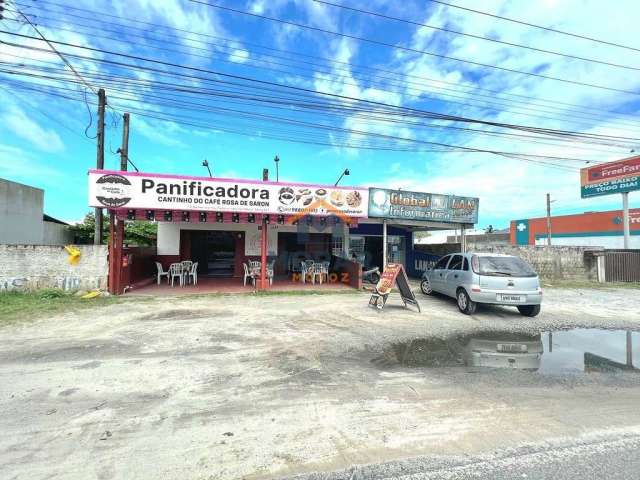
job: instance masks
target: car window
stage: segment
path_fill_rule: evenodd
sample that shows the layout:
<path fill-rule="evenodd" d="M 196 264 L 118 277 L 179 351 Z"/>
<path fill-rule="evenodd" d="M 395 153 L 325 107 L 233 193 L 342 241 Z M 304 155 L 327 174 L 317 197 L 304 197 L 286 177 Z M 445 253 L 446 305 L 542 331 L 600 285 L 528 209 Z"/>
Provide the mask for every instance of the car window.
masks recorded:
<path fill-rule="evenodd" d="M 462 269 L 462 265 L 463 257 L 460 255 L 454 255 L 448 267 L 449 270 L 460 270 Z"/>
<path fill-rule="evenodd" d="M 464 271 L 468 271 L 469 269 L 469 263 L 467 258 L 465 256 L 463 264 L 463 269 Z"/>
<path fill-rule="evenodd" d="M 449 261 L 450 257 L 451 256 L 446 256 L 442 258 L 434 265 L 434 269 L 442 269 L 446 268 L 447 262 Z"/>
<path fill-rule="evenodd" d="M 530 265 L 518 257 L 505 256 L 503 257 L 481 256 L 479 259 L 479 274 L 483 275 L 494 276 L 532 277 L 537 275 Z"/>

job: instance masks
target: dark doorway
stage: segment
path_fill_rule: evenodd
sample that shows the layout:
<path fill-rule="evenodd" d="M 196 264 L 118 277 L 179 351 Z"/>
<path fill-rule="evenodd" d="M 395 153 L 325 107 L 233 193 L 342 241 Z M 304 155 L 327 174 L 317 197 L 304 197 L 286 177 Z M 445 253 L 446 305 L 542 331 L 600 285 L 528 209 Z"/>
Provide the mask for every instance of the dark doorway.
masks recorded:
<path fill-rule="evenodd" d="M 364 269 L 370 269 L 377 266 L 382 271 L 383 256 L 382 252 L 383 248 L 383 237 L 379 236 L 367 236 L 365 239 L 365 250 Z"/>
<path fill-rule="evenodd" d="M 191 253 L 193 260 L 199 263 L 198 274 L 216 277 L 232 277 L 234 273 L 235 255 L 235 238 L 233 232 L 221 231 L 192 231 L 191 244 Z"/>

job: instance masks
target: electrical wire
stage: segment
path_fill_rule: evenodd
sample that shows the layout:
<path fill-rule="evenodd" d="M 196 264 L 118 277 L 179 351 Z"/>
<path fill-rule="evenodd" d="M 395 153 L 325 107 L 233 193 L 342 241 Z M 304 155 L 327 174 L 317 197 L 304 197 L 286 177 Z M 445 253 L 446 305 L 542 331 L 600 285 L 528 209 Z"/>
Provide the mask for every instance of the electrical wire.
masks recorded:
<path fill-rule="evenodd" d="M 481 67 L 543 79 L 556 81 L 569 84 L 622 93 L 636 96 L 640 96 L 640 92 L 631 91 L 608 86 L 595 84 L 546 75 L 529 71 L 525 71 L 454 57 L 434 52 L 407 47 L 382 41 L 335 31 L 303 24 L 279 18 L 245 11 L 217 4 L 213 4 L 200 0 L 187 0 L 193 3 L 200 4 L 230 12 L 249 16 L 300 28 L 349 39 L 418 54 L 432 56 L 437 58 L 459 62 Z"/>
<path fill-rule="evenodd" d="M 514 23 L 554 33 L 590 41 L 611 46 L 617 47 L 634 51 L 640 52 L 640 48 L 637 48 L 629 46 L 584 35 L 572 33 L 548 27 L 542 26 L 524 21 L 502 16 L 463 6 L 450 3 L 440 0 L 425 0 L 430 2 L 446 6 L 450 8 L 458 9 Z"/>
<path fill-rule="evenodd" d="M 640 67 L 626 65 L 570 54 L 529 46 L 473 34 L 463 32 L 418 22 L 408 19 L 399 18 L 381 13 L 354 7 L 342 4 L 338 4 L 325 0 L 311 0 L 314 2 L 358 13 L 412 25 L 476 39 L 529 50 L 581 61 L 604 65 L 617 68 L 640 71 Z"/>

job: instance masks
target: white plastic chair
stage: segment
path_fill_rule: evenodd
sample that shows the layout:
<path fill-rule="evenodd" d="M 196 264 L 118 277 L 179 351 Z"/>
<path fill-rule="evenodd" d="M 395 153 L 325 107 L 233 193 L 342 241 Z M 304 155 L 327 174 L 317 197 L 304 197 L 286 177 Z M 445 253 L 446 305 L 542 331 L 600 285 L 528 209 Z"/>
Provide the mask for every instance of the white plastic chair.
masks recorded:
<path fill-rule="evenodd" d="M 174 279 L 176 276 L 179 280 L 180 287 L 181 286 L 183 286 L 184 277 L 183 276 L 182 265 L 179 263 L 174 263 L 170 265 L 169 269 L 169 273 L 170 283 L 173 288 L 174 284 Z"/>
<path fill-rule="evenodd" d="M 189 283 L 189 279 L 190 277 L 193 284 L 193 285 L 197 285 L 197 279 L 198 281 L 197 274 L 198 262 L 193 262 L 195 263 L 192 263 L 191 267 L 185 274 L 186 283 L 188 284 Z"/>
<path fill-rule="evenodd" d="M 315 264 L 313 260 L 306 260 L 302 262 L 301 263 L 301 267 L 302 283 L 306 283 L 306 276 L 309 275 L 311 276 L 312 283 L 315 284 L 314 266 Z"/>
<path fill-rule="evenodd" d="M 315 262 L 313 266 L 312 277 L 312 281 L 314 285 L 316 277 L 319 279 L 319 283 L 322 284 L 324 272 L 324 266 L 322 262 Z"/>
<path fill-rule="evenodd" d="M 243 263 L 244 271 L 243 285 L 246 286 L 247 280 L 248 277 L 250 279 L 252 284 L 255 284 L 255 274 L 253 270 L 248 267 L 247 263 Z"/>
<path fill-rule="evenodd" d="M 161 281 L 161 277 L 166 276 L 169 283 L 169 271 L 164 271 L 161 263 L 156 261 L 155 264 L 156 264 L 157 272 L 157 284 L 160 285 Z"/>

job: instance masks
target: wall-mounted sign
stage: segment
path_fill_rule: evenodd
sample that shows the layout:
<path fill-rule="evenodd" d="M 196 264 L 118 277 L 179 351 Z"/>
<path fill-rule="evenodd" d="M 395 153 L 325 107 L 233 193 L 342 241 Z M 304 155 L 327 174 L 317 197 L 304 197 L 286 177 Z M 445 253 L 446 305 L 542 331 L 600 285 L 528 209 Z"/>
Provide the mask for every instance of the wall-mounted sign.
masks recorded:
<path fill-rule="evenodd" d="M 200 177 L 189 177 L 131 172 L 96 170 L 89 170 L 89 206 L 96 207 L 118 209 L 202 210 L 207 211 L 282 214 L 292 215 L 303 212 L 309 215 L 333 215 L 337 213 L 350 217 L 367 217 L 368 190 L 362 188 L 340 187 L 300 184 L 288 184 L 272 182 L 253 182 L 242 180 Z"/>
<path fill-rule="evenodd" d="M 640 190 L 640 156 L 636 156 L 627 159 L 605 163 L 581 169 L 581 197 L 586 198 L 617 193 L 622 193 L 636 190 Z"/>
<path fill-rule="evenodd" d="M 405 191 L 374 188 L 369 188 L 369 217 L 389 218 L 430 221 L 464 224 L 477 224 L 479 202 L 478 198 Z"/>

